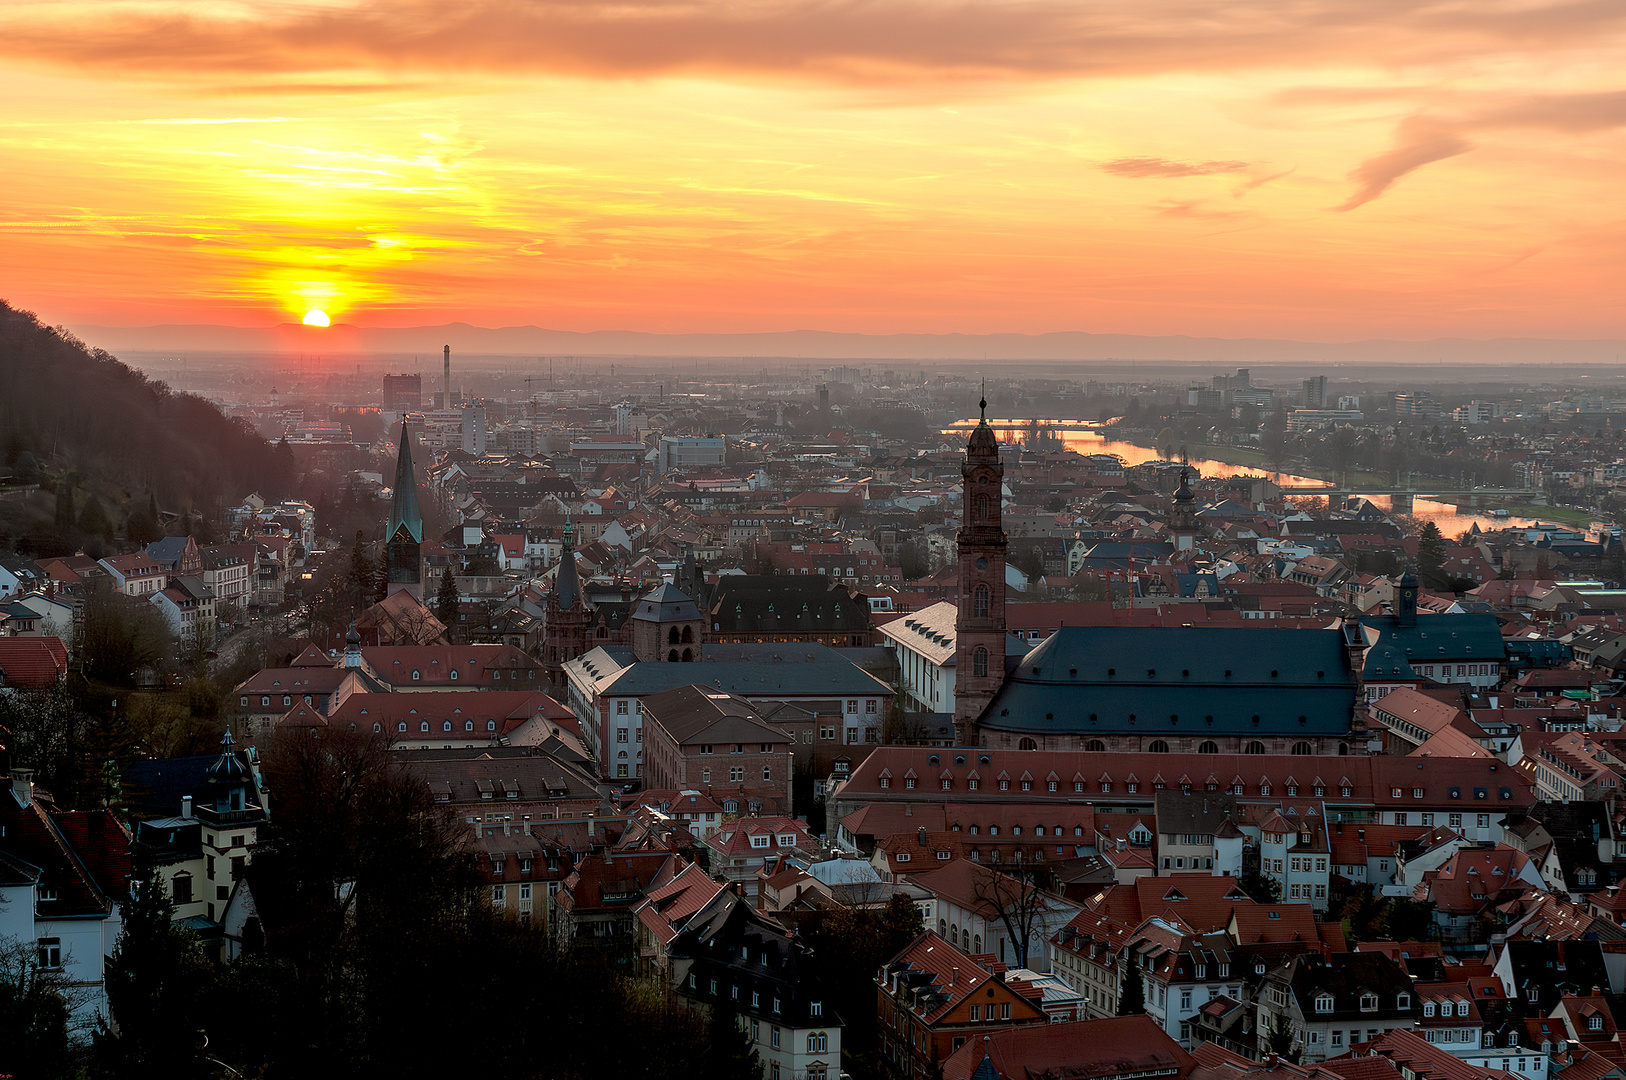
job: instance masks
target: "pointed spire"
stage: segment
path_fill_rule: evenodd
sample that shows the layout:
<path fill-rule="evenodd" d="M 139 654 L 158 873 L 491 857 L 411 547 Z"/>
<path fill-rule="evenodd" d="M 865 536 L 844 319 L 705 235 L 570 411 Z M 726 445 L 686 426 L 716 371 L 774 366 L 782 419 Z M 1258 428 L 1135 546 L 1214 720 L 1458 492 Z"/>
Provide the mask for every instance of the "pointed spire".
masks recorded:
<path fill-rule="evenodd" d="M 423 523 L 418 501 L 411 452 L 411 440 L 406 422 L 403 418 L 390 514 L 385 536 L 386 544 L 392 540 L 404 525 L 414 542 L 422 543 Z"/>
<path fill-rule="evenodd" d="M 986 399 L 986 380 L 984 376 L 982 380 L 981 391 L 981 400 L 979 401 L 980 415 L 980 422 L 986 425 L 986 412 L 988 403 Z"/>

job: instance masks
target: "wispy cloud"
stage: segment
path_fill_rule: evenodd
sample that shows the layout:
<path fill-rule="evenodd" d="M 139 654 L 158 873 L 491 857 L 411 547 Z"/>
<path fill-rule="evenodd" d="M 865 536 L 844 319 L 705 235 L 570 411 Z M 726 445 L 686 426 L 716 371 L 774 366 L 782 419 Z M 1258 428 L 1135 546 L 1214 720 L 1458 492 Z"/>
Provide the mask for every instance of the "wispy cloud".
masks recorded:
<path fill-rule="evenodd" d="M 1250 164 L 1244 161 L 1216 160 L 1197 162 L 1184 162 L 1160 158 L 1142 157 L 1132 157 L 1113 160 L 1100 165 L 1101 170 L 1118 176 L 1132 178 L 1161 178 L 1199 176 L 1233 172 L 1246 168 Z"/>
<path fill-rule="evenodd" d="M 1335 208 L 1341 212 L 1351 211 L 1379 197 L 1401 178 L 1427 164 L 1464 153 L 1472 148 L 1472 144 L 1454 132 L 1421 117 L 1409 117 L 1398 126 L 1394 149 L 1368 159 L 1350 173 L 1350 177 L 1358 183 L 1357 189 L 1346 202 Z"/>
<path fill-rule="evenodd" d="M 610 5 L 570 0 L 407 0 L 292 5 L 255 0 L 229 5 L 90 2 L 18 5 L 0 13 L 0 55 L 45 64 L 115 71 L 127 77 L 173 81 L 228 79 L 244 87 L 287 77 L 297 86 L 340 87 L 348 80 L 310 80 L 317 73 L 561 74 L 616 78 L 691 73 L 873 85 L 954 77 L 1019 81 L 1165 71 L 1229 71 L 1372 59 L 1401 64 L 1591 43 L 1626 26 L 1626 7 L 1615 0 L 1490 0 L 1470 7 L 1438 0 L 1305 0 L 1286 6 L 1267 0 L 1243 0 L 1217 8 L 1200 0 L 1152 0 L 1138 5 L 1078 4 L 1068 0 L 948 0 L 624 0 Z"/>

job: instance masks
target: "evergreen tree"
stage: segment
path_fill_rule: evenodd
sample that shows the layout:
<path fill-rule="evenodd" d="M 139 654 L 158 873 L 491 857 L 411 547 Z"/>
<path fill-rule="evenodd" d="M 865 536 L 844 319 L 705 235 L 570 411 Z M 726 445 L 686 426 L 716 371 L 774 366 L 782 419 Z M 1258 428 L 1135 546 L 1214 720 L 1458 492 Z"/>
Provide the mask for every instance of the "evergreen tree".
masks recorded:
<path fill-rule="evenodd" d="M 175 924 L 162 877 L 150 862 L 133 875 L 131 900 L 123 908 L 123 928 L 106 965 L 105 981 L 113 1029 L 99 1032 L 96 1051 L 100 1071 L 112 1077 L 188 1077 L 204 1075 L 204 1035 L 199 1026 L 200 1008 L 208 993 L 213 972 L 194 932 Z"/>
<path fill-rule="evenodd" d="M 1138 965 L 1134 961 L 1133 956 L 1125 959 L 1125 970 L 1122 980 L 1121 996 L 1116 1016 L 1124 1016 L 1144 1014 L 1145 1010 L 1144 986 Z"/>
<path fill-rule="evenodd" d="M 457 623 L 459 598 L 453 569 L 449 566 L 441 575 L 434 608 L 435 617 L 447 627 L 448 639 L 452 638 Z"/>
<path fill-rule="evenodd" d="M 126 533 L 129 541 L 144 547 L 164 536 L 160 523 L 155 498 L 150 498 L 148 506 L 132 512 L 126 522 Z"/>
<path fill-rule="evenodd" d="M 763 1070 L 758 1053 L 752 1041 L 742 1025 L 738 1014 L 725 1003 L 719 1002 L 712 1010 L 708 1028 L 703 1064 L 695 1071 L 701 1075 L 732 1078 L 736 1080 L 755 1080 L 762 1076 Z"/>
<path fill-rule="evenodd" d="M 357 529 L 351 552 L 348 584 L 356 609 L 376 602 L 375 595 L 377 591 L 377 573 L 376 564 L 367 551 L 363 532 Z"/>
<path fill-rule="evenodd" d="M 1431 521 L 1426 523 L 1418 539 L 1418 574 L 1423 585 L 1436 588 L 1444 587 L 1446 583 L 1443 567 L 1445 559 L 1445 543 L 1443 535 L 1437 525 Z"/>
<path fill-rule="evenodd" d="M 57 533 L 65 540 L 70 537 L 75 523 L 75 518 L 72 483 L 64 478 L 58 486 L 55 511 L 55 525 Z"/>
<path fill-rule="evenodd" d="M 89 536 L 95 536 L 104 540 L 111 539 L 113 528 L 105 508 L 98 497 L 91 495 L 81 510 L 78 521 L 78 528 Z"/>

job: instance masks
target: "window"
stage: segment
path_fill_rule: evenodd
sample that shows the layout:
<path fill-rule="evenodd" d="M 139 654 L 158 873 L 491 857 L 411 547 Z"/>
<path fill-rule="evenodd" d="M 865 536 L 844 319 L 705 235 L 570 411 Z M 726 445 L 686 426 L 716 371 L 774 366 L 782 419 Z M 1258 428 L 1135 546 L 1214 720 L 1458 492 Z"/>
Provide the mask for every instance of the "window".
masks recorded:
<path fill-rule="evenodd" d="M 491 897 L 491 901 L 494 906 L 502 906 L 505 904 L 506 892 L 506 886 L 501 884 L 492 885 Z"/>
<path fill-rule="evenodd" d="M 1423 1007 L 1423 1016 L 1426 1018 L 1434 1018 L 1436 1010 L 1435 1003 L 1431 1001 L 1425 1003 Z"/>
<path fill-rule="evenodd" d="M 1333 1030 L 1330 1034 L 1330 1045 L 1334 1047 L 1341 1047 L 1343 1044 L 1343 1036 L 1344 1034 L 1342 1030 Z"/>
<path fill-rule="evenodd" d="M 1479 814 L 1477 817 L 1477 824 L 1478 828 L 1483 829 L 1490 827 L 1490 814 Z"/>
<path fill-rule="evenodd" d="M 978 584 L 973 593 L 972 614 L 974 618 L 988 618 L 990 608 L 990 590 L 986 584 Z"/>
<path fill-rule="evenodd" d="M 1319 1014 L 1331 1013 L 1334 1008 L 1334 999 L 1332 995 L 1327 993 L 1322 993 L 1317 996 L 1315 1000 L 1315 1011 Z M 1373 1007 L 1375 1008 L 1375 998 Z"/>
<path fill-rule="evenodd" d="M 810 1017 L 818 1018 L 822 1016 L 822 1003 L 818 1001 L 814 1001 L 809 1004 L 809 1013 Z"/>
<path fill-rule="evenodd" d="M 978 1004 L 972 1004 L 969 1008 L 969 1020 L 974 1022 L 981 1019 L 981 1006 Z"/>
<path fill-rule="evenodd" d="M 1181 991 L 1180 1000 L 1180 1007 L 1182 1011 L 1189 1011 L 1192 1007 L 1192 991 L 1188 988 Z"/>
<path fill-rule="evenodd" d="M 1376 1011 L 1378 1004 L 1378 1000 L 1375 994 L 1368 993 L 1361 996 L 1359 1006 L 1361 1011 Z"/>
<path fill-rule="evenodd" d="M 1011 1005 L 1008 1003 L 1002 1003 L 1000 1006 L 1000 1019 L 1010 1019 L 1011 1015 Z"/>
<path fill-rule="evenodd" d="M 776 1026 L 772 1026 L 770 1030 L 770 1042 L 772 1048 L 777 1049 L 781 1047 L 781 1030 Z"/>
<path fill-rule="evenodd" d="M 60 938 L 51 937 L 38 939 L 37 946 L 38 963 L 41 968 L 55 970 L 62 968 L 62 955 Z"/>
<path fill-rule="evenodd" d="M 823 1053 L 827 1052 L 827 1034 L 823 1032 L 810 1033 L 807 1037 L 807 1051 L 810 1053 Z"/>
<path fill-rule="evenodd" d="M 192 876 L 188 873 L 182 872 L 175 875 L 171 883 L 172 895 L 171 899 L 173 904 L 178 905 L 192 903 Z"/>

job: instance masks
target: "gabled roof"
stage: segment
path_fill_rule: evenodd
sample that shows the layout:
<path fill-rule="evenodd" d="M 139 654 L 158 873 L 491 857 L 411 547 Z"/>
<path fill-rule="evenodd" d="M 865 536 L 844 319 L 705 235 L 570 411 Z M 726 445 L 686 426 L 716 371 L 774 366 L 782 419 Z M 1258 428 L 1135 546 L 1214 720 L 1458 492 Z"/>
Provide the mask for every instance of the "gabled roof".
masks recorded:
<path fill-rule="evenodd" d="M 56 637 L 8 637 L 0 637 L 0 686 L 31 690 L 44 690 L 53 687 L 67 674 L 68 650 L 61 639 Z"/>

